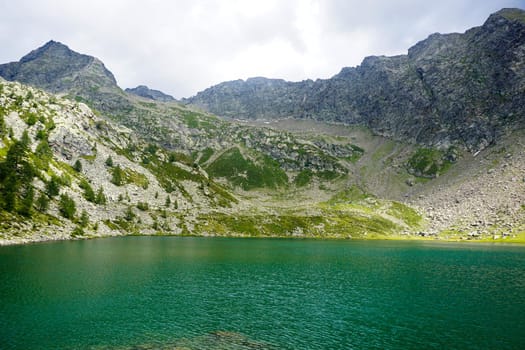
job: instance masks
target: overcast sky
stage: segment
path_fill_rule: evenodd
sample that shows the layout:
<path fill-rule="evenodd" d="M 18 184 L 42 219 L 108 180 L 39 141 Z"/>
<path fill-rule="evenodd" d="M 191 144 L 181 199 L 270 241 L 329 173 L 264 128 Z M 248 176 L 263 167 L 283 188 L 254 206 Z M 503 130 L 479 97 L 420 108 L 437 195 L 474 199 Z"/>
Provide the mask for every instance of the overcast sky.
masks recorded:
<path fill-rule="evenodd" d="M 259 76 L 297 81 L 307 79 L 327 78 L 337 74 L 343 66 L 357 66 L 367 55 L 392 55 L 406 53 L 409 47 L 433 33 L 463 32 L 470 27 L 481 25 L 490 14 L 504 7 L 517 7 L 525 9 L 525 0 L 444 0 L 436 1 L 414 0 L 266 0 L 259 1 L 223 0 L 91 0 L 87 1 L 65 0 L 0 0 L 0 63 L 17 61 L 25 54 L 52 39 L 63 43 L 78 52 L 98 57 L 114 75 L 122 88 L 144 84 L 179 98 L 191 96 L 208 87 L 223 81 Z"/>

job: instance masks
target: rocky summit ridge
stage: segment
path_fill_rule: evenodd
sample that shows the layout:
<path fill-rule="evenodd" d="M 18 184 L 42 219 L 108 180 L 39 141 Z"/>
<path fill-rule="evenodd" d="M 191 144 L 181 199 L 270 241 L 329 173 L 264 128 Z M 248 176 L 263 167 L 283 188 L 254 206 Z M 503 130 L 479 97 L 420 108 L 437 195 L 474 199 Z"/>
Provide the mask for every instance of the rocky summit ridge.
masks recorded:
<path fill-rule="evenodd" d="M 99 59 L 88 55 L 77 53 L 62 43 L 51 40 L 39 48 L 32 51 L 17 62 L 13 62 L 0 65 L 0 76 L 9 81 L 16 81 L 48 91 L 52 93 L 66 95 L 79 101 L 89 102 L 91 106 L 101 111 L 121 110 L 130 109 L 130 104 L 125 94 L 118 86 L 114 76 Z"/>
<path fill-rule="evenodd" d="M 110 87 L 116 86 L 116 81 L 114 76 L 104 65 L 101 61 L 94 57 L 78 53 L 70 49 L 64 44 L 51 40 L 41 47 L 32 51 L 20 59 L 20 61 L 0 65 L 0 76 L 9 81 L 17 81 L 42 88 L 53 93 L 60 93 L 69 90 L 78 89 L 89 80 L 101 86 Z"/>
<path fill-rule="evenodd" d="M 224 117 L 247 119 L 266 119 L 299 118 L 366 126 L 378 134 L 402 140 L 444 149 L 454 144 L 475 153 L 494 143 L 507 129 L 525 123 L 525 11 L 518 9 L 503 9 L 490 16 L 482 26 L 473 28 L 462 34 L 433 34 L 409 49 L 408 54 L 391 57 L 379 56 L 366 57 L 360 66 L 345 68 L 330 79 L 313 81 L 291 82 L 276 79 L 256 78 L 226 82 L 211 87 L 184 101 Z"/>

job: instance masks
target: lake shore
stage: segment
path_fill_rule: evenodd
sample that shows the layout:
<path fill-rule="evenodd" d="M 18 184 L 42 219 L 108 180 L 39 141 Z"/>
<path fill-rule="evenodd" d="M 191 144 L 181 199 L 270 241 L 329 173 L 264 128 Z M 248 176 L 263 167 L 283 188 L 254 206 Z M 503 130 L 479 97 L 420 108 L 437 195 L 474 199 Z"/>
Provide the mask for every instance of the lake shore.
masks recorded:
<path fill-rule="evenodd" d="M 514 238 L 510 236 L 495 239 L 491 238 L 469 239 L 462 237 L 447 238 L 436 236 L 427 237 L 416 235 L 393 235 L 385 236 L 381 235 L 358 237 L 348 237 L 344 238 L 340 237 L 320 236 L 273 236 L 263 235 L 259 236 L 247 235 L 216 235 L 178 234 L 174 235 L 164 234 L 109 234 L 91 235 L 77 236 L 75 237 L 61 233 L 54 235 L 48 235 L 40 234 L 36 235 L 14 236 L 7 238 L 0 238 L 0 246 L 22 245 L 60 241 L 87 240 L 103 238 L 139 236 L 148 237 L 211 237 L 234 238 L 289 239 L 302 240 L 300 239 L 323 240 L 339 240 L 343 241 L 350 240 L 369 240 L 367 241 L 380 240 L 411 241 L 433 242 L 454 243 L 472 243 L 495 244 L 512 244 L 525 245 L 525 232 L 517 234 Z"/>

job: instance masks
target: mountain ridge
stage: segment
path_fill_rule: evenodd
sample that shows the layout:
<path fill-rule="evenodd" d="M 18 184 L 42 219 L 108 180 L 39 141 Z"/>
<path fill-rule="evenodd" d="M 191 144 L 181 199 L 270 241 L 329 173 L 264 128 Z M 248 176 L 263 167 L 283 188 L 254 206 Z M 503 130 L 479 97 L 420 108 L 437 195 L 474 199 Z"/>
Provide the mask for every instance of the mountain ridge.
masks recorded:
<path fill-rule="evenodd" d="M 368 56 L 358 67 L 345 67 L 330 79 L 307 80 L 300 82 L 289 82 L 262 78 L 224 82 L 209 88 L 183 101 L 220 116 L 243 119 L 273 119 L 288 118 L 311 119 L 355 125 L 364 125 L 381 135 L 444 149 L 453 145 L 459 146 L 475 153 L 495 142 L 511 122 L 523 123 L 525 107 L 525 73 L 519 67 L 525 66 L 525 22 L 521 20 L 525 12 L 520 9 L 504 9 L 491 15 L 482 26 L 472 28 L 461 34 L 433 34 L 409 48 L 408 54 L 389 57 L 383 56 Z"/>
<path fill-rule="evenodd" d="M 152 89 L 144 85 L 139 85 L 134 88 L 125 88 L 125 92 L 149 99 L 154 100 L 165 102 L 169 102 L 176 101 L 174 97 L 163 92 L 158 90 Z"/>
<path fill-rule="evenodd" d="M 52 41 L 24 56 L 20 61 L 0 65 L 0 72 L 11 80 L 26 80 L 28 85 L 0 80 L 0 225 L 0 244 L 79 236 L 137 233 L 146 234 L 247 235 L 350 238 L 427 236 L 451 239 L 505 239 L 525 233 L 524 193 L 521 182 L 525 161 L 522 144 L 524 75 L 523 10 L 503 10 L 489 18 L 484 25 L 460 34 L 433 34 L 410 49 L 407 55 L 366 57 L 360 66 L 343 68 L 331 79 L 306 80 L 296 83 L 258 77 L 222 83 L 210 89 L 207 100 L 230 111 L 230 119 L 242 119 L 251 113 L 264 120 L 225 120 L 176 101 L 164 102 L 140 97 L 122 90 L 100 60 L 71 50 L 65 45 Z M 86 227 L 81 226 L 84 216 L 62 217 L 59 199 L 50 195 L 46 188 L 59 177 L 63 194 L 70 196 L 94 221 Z M 17 191 L 10 191 L 17 178 L 9 168 L 16 150 L 24 147 L 28 161 L 16 169 L 33 168 Z M 107 203 L 99 206 L 88 191 L 90 183 L 107 190 Z M 40 154 L 50 155 L 45 140 L 53 153 L 50 168 L 42 166 Z M 36 196 L 51 203 L 50 211 L 29 200 Z M 323 123 L 307 124 L 317 118 Z M 58 236 L 49 231 L 57 228 Z"/>

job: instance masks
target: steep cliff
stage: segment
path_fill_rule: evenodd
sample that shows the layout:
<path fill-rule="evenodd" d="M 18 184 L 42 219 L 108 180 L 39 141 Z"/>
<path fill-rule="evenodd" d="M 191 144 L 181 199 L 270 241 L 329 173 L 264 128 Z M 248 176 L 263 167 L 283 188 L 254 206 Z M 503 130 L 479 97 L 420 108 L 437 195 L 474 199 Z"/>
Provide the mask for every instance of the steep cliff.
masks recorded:
<path fill-rule="evenodd" d="M 184 101 L 219 115 L 234 118 L 253 119 L 304 118 L 369 126 L 376 133 L 402 140 L 444 148 L 457 144 L 475 153 L 493 142 L 508 129 L 524 122 L 525 100 L 525 11 L 518 9 L 503 9 L 489 17 L 483 25 L 469 30 L 463 34 L 433 34 L 409 49 L 408 54 L 393 57 L 375 56 L 365 58 L 360 66 L 353 68 L 343 68 L 340 73 L 327 80 L 292 82 L 260 78 L 227 82 L 209 88 Z"/>

